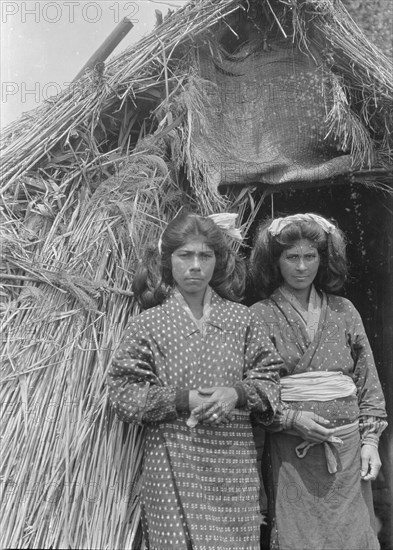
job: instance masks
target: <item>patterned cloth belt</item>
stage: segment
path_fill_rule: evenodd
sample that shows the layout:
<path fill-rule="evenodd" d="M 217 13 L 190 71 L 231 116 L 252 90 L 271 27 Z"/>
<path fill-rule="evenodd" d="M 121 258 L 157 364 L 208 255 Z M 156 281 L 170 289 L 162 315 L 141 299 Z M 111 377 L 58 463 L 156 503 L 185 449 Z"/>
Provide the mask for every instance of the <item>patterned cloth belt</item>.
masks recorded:
<path fill-rule="evenodd" d="M 329 440 L 323 442 L 324 449 L 328 471 L 332 474 L 336 473 L 338 468 L 336 456 L 334 452 L 334 446 L 343 446 L 343 440 L 336 436 L 347 436 L 359 430 L 359 423 L 357 419 L 355 422 L 335 428 L 335 435 L 330 437 Z M 321 443 L 315 443 L 304 441 L 297 446 L 295 450 L 298 457 L 300 458 L 304 458 L 310 448 Z"/>
<path fill-rule="evenodd" d="M 347 397 L 356 394 L 356 387 L 352 379 L 341 372 L 329 372 L 325 371 L 317 372 L 313 371 L 291 375 L 282 378 L 280 382 L 281 386 L 281 397 L 283 401 L 327 401 L 339 398 Z"/>

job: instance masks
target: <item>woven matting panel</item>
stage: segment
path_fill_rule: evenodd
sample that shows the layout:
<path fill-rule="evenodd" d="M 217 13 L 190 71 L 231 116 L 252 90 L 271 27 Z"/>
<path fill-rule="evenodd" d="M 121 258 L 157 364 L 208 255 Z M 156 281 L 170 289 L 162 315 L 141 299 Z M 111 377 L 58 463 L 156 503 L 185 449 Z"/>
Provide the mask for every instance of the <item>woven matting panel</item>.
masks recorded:
<path fill-rule="evenodd" d="M 209 183 L 216 186 L 226 184 L 244 184 L 258 182 L 273 184 L 301 181 L 323 180 L 339 174 L 347 173 L 353 166 L 351 156 L 341 151 L 337 140 L 332 133 L 328 136 L 328 126 L 326 118 L 333 105 L 331 75 L 318 66 L 312 58 L 295 49 L 287 41 L 271 45 L 267 51 L 256 51 L 247 56 L 242 51 L 242 59 L 230 59 L 215 61 L 210 52 L 201 48 L 199 54 L 201 77 L 206 80 L 203 84 L 204 112 L 195 114 L 191 141 L 194 161 L 203 172 Z"/>

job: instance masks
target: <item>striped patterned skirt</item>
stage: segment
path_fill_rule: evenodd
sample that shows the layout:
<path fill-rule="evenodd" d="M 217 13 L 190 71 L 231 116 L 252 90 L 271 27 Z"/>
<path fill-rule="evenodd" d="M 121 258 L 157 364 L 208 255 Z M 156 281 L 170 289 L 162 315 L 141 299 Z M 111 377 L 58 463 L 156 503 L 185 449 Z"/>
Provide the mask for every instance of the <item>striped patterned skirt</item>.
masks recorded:
<path fill-rule="evenodd" d="M 229 425 L 216 427 L 200 424 L 191 429 L 185 424 L 186 416 L 171 422 L 150 425 L 147 431 L 141 497 L 144 534 L 147 547 L 151 550 L 259 550 L 260 526 L 262 518 L 259 509 L 259 480 L 256 464 L 256 451 L 249 416 L 239 412 Z"/>

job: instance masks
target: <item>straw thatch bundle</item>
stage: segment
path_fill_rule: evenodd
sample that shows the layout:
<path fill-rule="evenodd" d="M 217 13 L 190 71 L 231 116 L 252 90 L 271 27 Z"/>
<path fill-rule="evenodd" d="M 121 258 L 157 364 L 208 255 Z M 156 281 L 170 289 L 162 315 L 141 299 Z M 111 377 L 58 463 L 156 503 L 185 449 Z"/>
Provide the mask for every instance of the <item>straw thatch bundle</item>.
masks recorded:
<path fill-rule="evenodd" d="M 392 39 L 393 17 L 393 4 L 388 0 L 375 0 L 371 3 L 363 0 L 343 0 L 343 3 L 369 40 L 381 50 L 389 59 L 393 59 L 393 44 Z"/>
<path fill-rule="evenodd" d="M 195 136 L 209 130 L 206 108 L 213 89 L 200 72 L 200 51 L 210 50 L 213 57 L 222 50 L 216 39 L 228 35 L 241 38 L 241 29 L 258 3 L 235 0 L 194 0 L 160 24 L 151 35 L 107 64 L 104 74 L 95 68 L 56 98 L 48 101 L 4 130 L 2 145 L 3 156 L 0 297 L 2 320 L 2 348 L 1 399 L 3 407 L 1 469 L 3 493 L 1 538 L 4 547 L 55 548 L 139 548 L 138 482 L 144 435 L 139 427 L 122 425 L 108 407 L 105 383 L 106 372 L 129 317 L 137 312 L 130 287 L 136 265 L 146 245 L 155 241 L 167 222 L 185 204 L 204 214 L 230 208 L 241 213 L 245 232 L 257 214 L 260 203 L 254 204 L 251 187 L 240 189 L 224 197 L 203 171 L 203 162 L 195 163 Z M 291 32 L 294 42 L 311 55 L 322 49 L 323 63 L 335 68 L 337 97 L 326 121 L 341 146 L 368 167 L 371 156 L 380 170 L 391 165 L 391 125 L 393 90 L 388 61 L 358 31 L 339 3 L 328 0 L 293 2 L 265 1 L 262 12 L 274 21 L 276 34 Z"/>

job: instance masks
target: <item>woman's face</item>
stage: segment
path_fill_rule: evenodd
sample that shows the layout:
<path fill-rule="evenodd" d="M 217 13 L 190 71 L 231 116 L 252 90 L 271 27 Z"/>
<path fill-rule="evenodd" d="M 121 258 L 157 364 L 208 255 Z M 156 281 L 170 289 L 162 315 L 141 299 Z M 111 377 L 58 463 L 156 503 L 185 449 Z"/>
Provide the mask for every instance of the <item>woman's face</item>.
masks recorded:
<path fill-rule="evenodd" d="M 215 251 L 207 245 L 203 237 L 193 237 L 187 240 L 185 244 L 174 251 L 171 256 L 172 270 L 172 276 L 178 288 L 185 298 L 190 297 L 199 297 L 203 298 L 205 291 L 213 275 L 216 263 Z"/>
<path fill-rule="evenodd" d="M 279 266 L 281 274 L 284 280 L 284 286 L 293 291 L 308 291 L 312 284 L 317 274 L 320 263 L 320 257 L 317 249 L 312 242 L 306 239 L 301 239 L 295 243 L 292 247 L 283 251 L 279 259 Z"/>

